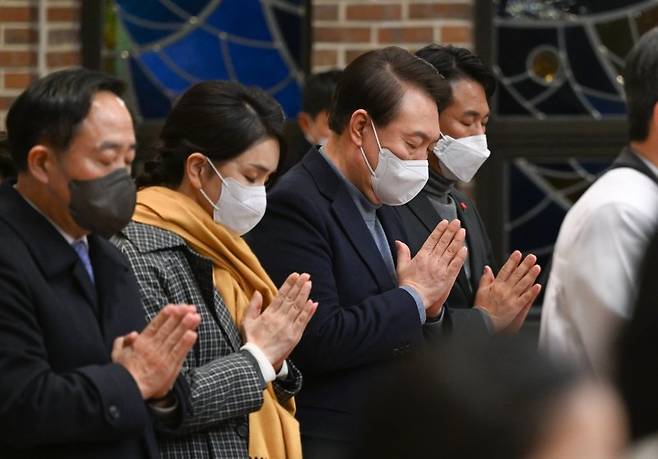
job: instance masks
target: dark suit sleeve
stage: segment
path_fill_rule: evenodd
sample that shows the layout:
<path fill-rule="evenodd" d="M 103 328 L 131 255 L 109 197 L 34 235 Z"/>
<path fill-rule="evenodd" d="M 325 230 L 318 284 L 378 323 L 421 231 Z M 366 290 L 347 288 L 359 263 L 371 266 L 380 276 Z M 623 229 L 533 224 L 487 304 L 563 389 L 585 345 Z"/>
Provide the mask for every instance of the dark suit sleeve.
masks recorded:
<path fill-rule="evenodd" d="M 310 198 L 302 193 L 276 189 L 268 198 L 268 209 L 263 220 L 247 237 L 252 248 L 276 284 L 280 286 L 291 272 L 307 273 L 311 275 L 312 287 L 311 298 L 319 303 L 318 309 L 305 331 L 300 343 L 292 354 L 292 359 L 304 374 L 316 374 L 360 366 L 391 358 L 410 346 L 419 344 L 423 340 L 422 327 L 416 305 L 411 295 L 402 289 L 396 288 L 383 293 L 377 292 L 355 304 L 340 304 L 340 290 L 363 290 L 359 276 L 366 275 L 360 266 L 348 264 L 336 265 L 332 237 L 341 237 L 330 234 L 329 225 L 323 219 L 331 219 L 330 215 L 324 214 Z M 339 275 L 344 280 L 343 284 L 339 286 L 336 279 Z M 346 286 L 348 280 L 353 284 Z"/>
<path fill-rule="evenodd" d="M 150 419 L 134 378 L 119 364 L 91 365 L 78 368 L 73 371 L 56 373 L 49 367 L 46 346 L 32 302 L 31 293 L 26 283 L 29 276 L 21 271 L 20 259 L 27 259 L 27 253 L 12 253 L 11 241 L 0 240 L 0 345 L 0 443 L 17 447 L 31 447 L 47 444 L 101 441 L 113 442 L 134 433 L 136 437 L 142 433 Z"/>

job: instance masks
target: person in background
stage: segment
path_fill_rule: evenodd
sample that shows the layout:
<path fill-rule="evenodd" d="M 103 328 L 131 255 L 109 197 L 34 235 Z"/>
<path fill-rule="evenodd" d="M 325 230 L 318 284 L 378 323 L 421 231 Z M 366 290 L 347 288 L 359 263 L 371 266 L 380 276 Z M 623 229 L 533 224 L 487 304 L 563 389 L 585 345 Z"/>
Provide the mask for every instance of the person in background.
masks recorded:
<path fill-rule="evenodd" d="M 114 244 L 126 255 L 138 279 L 144 309 L 148 317 L 154 316 L 169 302 L 195 303 L 202 317 L 197 345 L 184 364 L 183 373 L 190 386 L 193 414 L 183 426 L 184 434 L 174 438 L 163 436 L 159 439 L 164 458 L 240 458 L 301 459 L 301 449 L 298 423 L 294 418 L 294 395 L 300 390 L 302 379 L 300 373 L 287 358 L 315 310 L 316 304 L 308 300 L 311 284 L 308 274 L 290 274 L 278 291 L 241 236 L 259 222 L 266 208 L 265 182 L 276 169 L 282 149 L 283 113 L 279 104 L 263 91 L 229 82 L 207 81 L 193 86 L 184 93 L 168 115 L 161 133 L 157 157 L 145 165 L 144 173 L 138 178 L 139 192 L 133 221 L 113 239 Z"/>
<path fill-rule="evenodd" d="M 521 307 L 519 322 L 524 319 L 541 289 L 535 282 L 540 272 L 540 266 L 536 264 L 537 258 L 531 254 L 523 258 L 519 251 L 513 252 L 501 270 L 495 275 L 496 264 L 487 232 L 474 203 L 462 192 L 456 188 L 456 184 L 470 182 L 489 155 L 485 133 L 490 114 L 488 101 L 495 89 L 495 78 L 490 68 L 470 51 L 464 48 L 431 44 L 417 51 L 416 55 L 430 63 L 450 83 L 451 91 L 449 99 L 442 102 L 443 107 L 439 114 L 441 138 L 428 156 L 429 166 L 429 180 L 417 196 L 406 204 L 395 208 L 403 222 L 412 254 L 416 254 L 435 226 L 442 220 L 459 219 L 466 232 L 467 259 L 445 304 L 454 308 L 482 307 L 495 303 L 510 303 Z"/>
<path fill-rule="evenodd" d="M 608 170 L 588 189 L 568 212 L 561 226 L 553 255 L 552 267 L 543 304 L 540 333 L 540 347 L 558 358 L 570 359 L 601 376 L 608 376 L 613 366 L 613 343 L 621 325 L 630 318 L 638 286 L 637 268 L 658 223 L 658 78 L 658 28 L 654 28 L 641 38 L 628 55 L 624 72 L 624 87 L 628 107 L 629 143 Z"/>
<path fill-rule="evenodd" d="M 619 459 L 625 445 L 627 433 L 625 413 L 617 396 L 608 385 L 592 381 L 570 368 L 562 367 L 536 351 L 535 344 L 519 337 L 495 337 L 489 340 L 454 337 L 450 341 L 402 362 L 383 380 L 372 382 L 365 421 L 359 432 L 360 441 L 353 457 L 357 459 L 383 458 L 392 459 L 422 458 L 461 459 Z"/>
<path fill-rule="evenodd" d="M 302 133 L 297 142 L 293 142 L 293 147 L 288 150 L 286 157 L 279 166 L 278 175 L 280 176 L 302 159 L 312 146 L 325 144 L 329 137 L 330 133 L 328 121 L 331 102 L 336 85 L 342 74 L 342 70 L 334 69 L 309 75 L 305 82 L 301 99 L 301 109 L 297 117 L 297 126 Z"/>
<path fill-rule="evenodd" d="M 496 331 L 507 328 L 521 312 L 510 304 L 490 309 L 453 311 L 443 306 L 466 256 L 465 234 L 458 220 L 440 222 L 416 255 L 411 257 L 402 225 L 393 207 L 408 202 L 425 186 L 428 174 L 427 156 L 440 134 L 437 102 L 444 99 L 449 88 L 434 68 L 425 61 L 395 46 L 362 54 L 346 68 L 336 88 L 329 120 L 332 132 L 327 145 L 314 148 L 270 190 L 268 209 L 261 223 L 247 236 L 251 246 L 273 279 L 280 282 L 291 269 L 310 273 L 313 279 L 312 297 L 320 304 L 292 357 L 305 376 L 305 385 L 298 398 L 305 458 L 345 457 L 357 435 L 354 426 L 362 414 L 370 382 L 386 379 L 388 363 L 424 343 L 426 338 L 449 330 L 488 334 L 487 323 Z"/>
<path fill-rule="evenodd" d="M 658 458 L 658 399 L 655 392 L 658 385 L 658 364 L 655 358 L 655 351 L 658 347 L 658 273 L 658 232 L 656 232 L 644 255 L 637 299 L 632 317 L 622 328 L 617 347 L 617 364 L 615 368 L 614 376 L 629 414 L 632 439 L 636 444 L 629 457 L 635 459 Z"/>
<path fill-rule="evenodd" d="M 175 435 L 189 413 L 188 384 L 178 376 L 183 361 L 195 341 L 200 318 L 193 305 L 165 305 L 146 327 L 137 283 L 125 258 L 104 238 L 129 222 L 135 203 L 135 187 L 129 172 L 135 149 L 135 137 L 131 117 L 121 97 L 122 82 L 103 73 L 80 69 L 58 71 L 33 82 L 13 103 L 7 115 L 8 141 L 18 176 L 0 186 L 0 432 L 0 458 L 109 458 L 124 459 L 160 457 L 153 428 Z"/>

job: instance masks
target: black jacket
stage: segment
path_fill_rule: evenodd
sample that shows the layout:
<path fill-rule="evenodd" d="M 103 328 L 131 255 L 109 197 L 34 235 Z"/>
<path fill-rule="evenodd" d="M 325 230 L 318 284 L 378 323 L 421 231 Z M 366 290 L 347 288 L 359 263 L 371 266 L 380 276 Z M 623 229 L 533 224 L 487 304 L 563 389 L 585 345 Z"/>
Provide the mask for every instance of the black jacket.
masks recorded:
<path fill-rule="evenodd" d="M 448 192 L 457 205 L 457 217 L 461 222 L 462 227 L 466 229 L 466 242 L 469 252 L 470 282 L 463 268 L 462 268 L 446 302 L 450 308 L 468 308 L 473 306 L 477 290 L 485 265 L 489 265 L 496 275 L 497 269 L 490 241 L 483 222 L 474 203 L 463 193 L 454 189 Z M 412 255 L 416 254 L 431 232 L 442 219 L 446 219 L 449 217 L 440 215 L 430 201 L 427 191 L 422 190 L 415 198 L 405 205 L 395 208 L 401 218 L 408 237 L 408 242 Z"/>
<path fill-rule="evenodd" d="M 417 307 L 411 295 L 397 286 L 345 184 L 314 147 L 302 160 L 285 175 L 268 196 L 268 207 L 264 219 L 246 238 L 274 281 L 279 286 L 292 271 L 311 273 L 312 289 L 311 298 L 320 304 L 291 358 L 304 374 L 304 385 L 296 400 L 302 435 L 333 440 L 352 441 L 357 434 L 356 427 L 373 384 L 387 377 L 390 361 L 425 342 L 425 336 L 450 327 L 461 327 L 487 334 L 485 323 L 479 311 L 462 311 L 454 315 L 448 311 L 443 325 L 421 324 Z M 394 258 L 396 253 L 394 240 L 407 240 L 400 221 L 392 207 L 382 206 L 377 212 Z"/>
<path fill-rule="evenodd" d="M 136 281 L 125 258 L 107 241 L 96 235 L 87 236 L 95 280 L 94 286 L 75 251 L 48 221 L 28 204 L 7 182 L 0 189 L 0 455 L 4 458 L 157 458 L 158 453 L 151 416 L 134 380 L 123 366 L 112 363 L 110 358 L 113 341 L 118 336 L 143 329 L 145 322 Z"/>

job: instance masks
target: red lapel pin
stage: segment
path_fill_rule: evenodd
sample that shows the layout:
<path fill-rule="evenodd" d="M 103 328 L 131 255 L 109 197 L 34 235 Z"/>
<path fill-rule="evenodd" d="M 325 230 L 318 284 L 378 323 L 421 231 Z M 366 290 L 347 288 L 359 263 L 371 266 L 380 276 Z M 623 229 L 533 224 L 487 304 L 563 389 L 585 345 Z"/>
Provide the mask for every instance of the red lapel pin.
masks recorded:
<path fill-rule="evenodd" d="M 466 211 L 468 207 L 465 202 L 460 202 L 460 204 L 459 204 L 462 210 Z"/>

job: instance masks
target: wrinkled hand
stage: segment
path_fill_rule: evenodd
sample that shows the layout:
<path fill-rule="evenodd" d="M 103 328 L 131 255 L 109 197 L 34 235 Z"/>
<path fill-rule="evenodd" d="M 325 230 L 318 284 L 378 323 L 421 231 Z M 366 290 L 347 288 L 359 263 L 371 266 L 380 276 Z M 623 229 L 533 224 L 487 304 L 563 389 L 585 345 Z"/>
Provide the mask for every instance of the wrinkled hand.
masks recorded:
<path fill-rule="evenodd" d="M 133 332 L 125 336 L 116 338 L 114 342 L 111 357 L 113 362 L 123 365 L 136 381 L 143 399 L 160 398 L 167 394 L 173 385 L 179 373 L 186 355 L 195 343 L 197 336 L 195 331 L 200 322 L 200 316 L 196 312 L 196 307 L 191 305 L 167 305 L 146 327 L 141 333 Z"/>
<path fill-rule="evenodd" d="M 495 332 L 516 333 L 522 325 L 531 306 L 541 290 L 541 285 L 534 283 L 541 271 L 541 267 L 536 263 L 537 259 L 535 255 L 530 254 L 521 261 L 523 255 L 518 251 L 514 251 L 510 256 L 495 278 L 490 267 L 486 266 L 479 285 L 475 300 L 475 307 L 485 310 L 492 320 Z"/>
<path fill-rule="evenodd" d="M 465 230 L 461 228 L 459 220 L 454 220 L 449 223 L 444 219 L 436 227 L 413 259 L 411 258 L 408 246 L 400 241 L 396 241 L 397 249 L 397 265 L 398 285 L 412 287 L 418 292 L 423 300 L 428 317 L 435 317 L 439 315 L 461 268 L 466 258 L 467 250 L 464 245 L 465 235 Z"/>
<path fill-rule="evenodd" d="M 279 290 L 277 295 L 262 313 L 262 296 L 259 292 L 255 292 L 245 314 L 242 325 L 243 336 L 246 342 L 255 344 L 261 349 L 277 372 L 300 340 L 303 332 L 319 304 L 308 299 L 312 286 L 309 275 L 305 273 L 301 275 L 293 273 L 286 280 Z"/>

